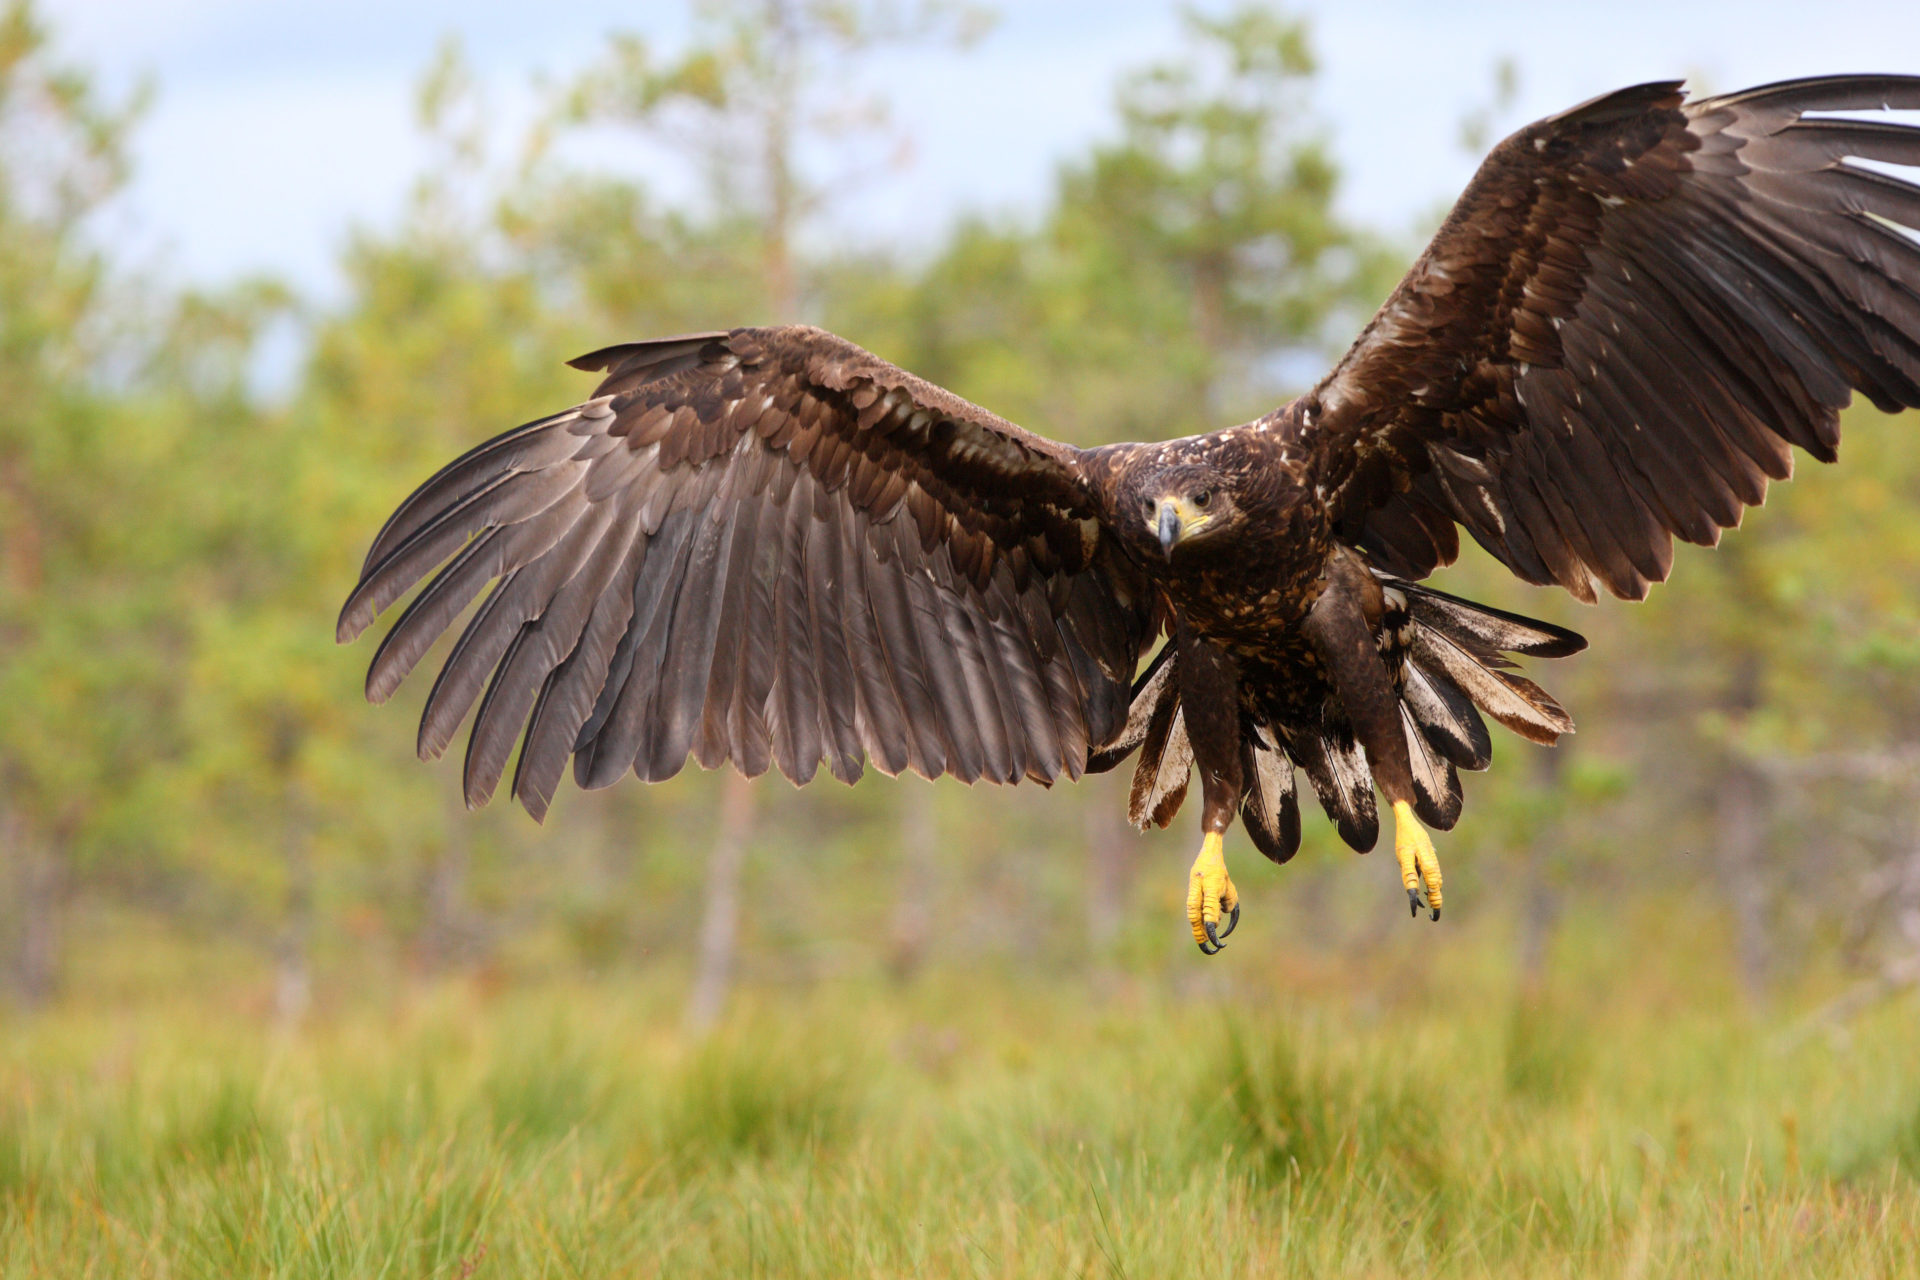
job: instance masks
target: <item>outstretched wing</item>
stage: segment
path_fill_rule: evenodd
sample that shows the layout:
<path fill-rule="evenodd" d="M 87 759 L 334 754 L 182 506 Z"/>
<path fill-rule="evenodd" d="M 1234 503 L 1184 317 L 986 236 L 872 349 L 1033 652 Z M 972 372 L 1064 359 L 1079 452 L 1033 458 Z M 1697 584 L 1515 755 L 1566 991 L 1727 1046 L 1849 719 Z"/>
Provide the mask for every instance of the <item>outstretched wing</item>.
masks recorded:
<path fill-rule="evenodd" d="M 1920 403 L 1920 188 L 1856 161 L 1920 166 L 1920 129 L 1895 123 L 1809 116 L 1805 113 L 1920 107 L 1920 77 L 1844 76 L 1784 83 L 1686 104 L 1676 82 L 1617 91 L 1523 130 L 1494 150 L 1418 262 L 1332 374 L 1295 408 L 1338 531 L 1389 572 L 1417 579 L 1457 554 L 1456 521 L 1520 577 L 1594 599 L 1598 588 L 1639 599 L 1671 569 L 1673 536 L 1709 546 L 1791 468 L 1791 444 L 1826 462 L 1835 458 L 1839 412 L 1856 389 L 1887 411 Z"/>
<path fill-rule="evenodd" d="M 582 786 L 606 786 L 630 768 L 649 781 L 674 776 L 689 757 L 759 775 L 772 763 L 801 783 L 822 763 L 852 782 L 869 756 L 880 769 L 1003 781 L 1079 774 L 1089 753 L 1119 729 L 1148 622 L 1148 598 L 1104 537 L 1075 449 L 1040 439 L 817 328 L 785 327 L 705 334 L 609 348 L 572 362 L 607 374 L 592 400 L 495 438 L 448 466 L 406 500 L 377 537 L 337 627 L 344 642 L 451 556 L 384 638 L 367 675 L 368 698 L 382 702 L 490 581 L 498 583 L 454 645 L 426 703 L 417 744 L 422 757 L 439 756 L 486 685 L 469 740 L 463 786 L 469 805 L 486 802 L 520 739 L 513 793 L 535 816 L 544 815 L 569 754 Z"/>

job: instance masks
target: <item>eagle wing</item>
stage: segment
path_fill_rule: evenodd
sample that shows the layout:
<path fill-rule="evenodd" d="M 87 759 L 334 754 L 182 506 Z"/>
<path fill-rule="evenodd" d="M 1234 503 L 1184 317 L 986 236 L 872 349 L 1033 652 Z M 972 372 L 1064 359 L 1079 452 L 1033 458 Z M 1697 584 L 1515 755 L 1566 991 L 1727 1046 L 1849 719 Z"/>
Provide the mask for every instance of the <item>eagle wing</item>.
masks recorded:
<path fill-rule="evenodd" d="M 1805 113 L 1920 107 L 1920 77 L 1848 76 L 1792 81 L 1687 104 L 1676 81 L 1620 90 L 1523 129 L 1492 152 L 1419 260 L 1337 367 L 1294 411 L 1337 532 L 1388 571 L 1417 579 L 1457 554 L 1456 522 L 1525 581 L 1558 584 L 1590 602 L 1599 588 L 1637 599 L 1671 570 L 1673 536 L 1709 546 L 1791 468 L 1791 444 L 1826 462 L 1835 458 L 1839 412 L 1856 389 L 1886 411 L 1920 404 L 1920 188 L 1858 161 L 1920 166 L 1920 128 Z"/>
<path fill-rule="evenodd" d="M 572 362 L 607 375 L 590 401 L 496 437 L 447 466 L 405 501 L 378 535 L 337 625 L 343 643 L 444 563 L 387 634 L 369 668 L 367 696 L 383 702 L 490 582 L 498 582 L 454 644 L 425 704 L 417 747 L 424 759 L 443 753 L 478 696 L 462 782 L 469 805 L 489 800 L 520 741 L 512 794 L 543 817 L 570 754 L 581 786 L 607 786 L 630 768 L 648 781 L 674 776 L 690 754 L 707 768 L 729 760 L 750 777 L 773 765 L 800 783 L 822 763 L 850 783 L 869 756 L 880 770 L 1009 782 L 1077 773 L 1124 721 L 1133 671 L 1150 629 L 1150 597 L 1106 539 L 1077 450 L 1035 436 L 824 331 L 798 326 L 702 334 L 609 348 Z"/>

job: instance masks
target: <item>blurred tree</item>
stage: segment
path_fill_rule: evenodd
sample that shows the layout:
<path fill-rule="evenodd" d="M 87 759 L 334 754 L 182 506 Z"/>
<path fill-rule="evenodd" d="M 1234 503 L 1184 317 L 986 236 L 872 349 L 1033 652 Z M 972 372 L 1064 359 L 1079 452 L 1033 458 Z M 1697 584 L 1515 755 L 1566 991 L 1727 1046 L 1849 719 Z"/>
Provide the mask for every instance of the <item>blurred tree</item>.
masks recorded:
<path fill-rule="evenodd" d="M 1307 109 L 1313 66 L 1304 27 L 1264 9 L 1188 17 L 1188 43 L 1122 85 L 1115 136 L 1063 165 L 1046 206 L 1028 219 L 976 216 L 951 227 L 924 261 L 834 236 L 833 196 L 855 197 L 900 156 L 900 136 L 858 91 L 861 60 L 902 40 L 957 39 L 969 20 L 951 7 L 809 4 L 710 6 L 687 53 L 665 61 L 631 38 L 574 84 L 525 146 L 505 148 L 456 45 L 447 45 L 423 82 L 419 108 L 433 156 L 397 225 L 357 232 L 342 256 L 343 300 L 306 310 L 264 281 L 198 297 L 140 281 L 96 242 L 92 215 L 120 184 L 134 102 L 112 106 L 55 58 L 26 4 L 0 12 L 0 738 L 0 916 L 13 986 L 44 995 L 55 976 L 57 902 L 75 890 L 143 902 L 179 927 L 243 939 L 261 958 L 262 991 L 289 1017 L 306 1003 L 315 967 L 491 962 L 522 970 L 606 963 L 657 947 L 698 970 L 688 1020 L 717 1017 L 730 979 L 792 981 L 804 974 L 1018 954 L 1028 964 L 1168 954 L 1178 917 L 1128 910 L 1135 837 L 1118 831 L 1118 783 L 970 799 L 950 787 L 813 788 L 781 802 L 782 858 L 717 777 L 568 798 L 540 833 L 507 806 L 469 815 L 450 799 L 448 770 L 414 767 L 394 715 L 358 705 L 359 657 L 336 651 L 325 633 L 369 533 L 413 481 L 493 430 L 579 398 L 584 384 L 555 357 L 616 339 L 805 314 L 1039 430 L 1084 444 L 1197 431 L 1260 412 L 1314 376 L 1396 274 L 1398 256 L 1337 214 L 1335 168 Z M 1526 768 L 1532 750 L 1504 739 L 1451 844 L 1468 892 L 1482 854 L 1511 852 L 1529 890 L 1519 957 L 1524 982 L 1542 985 L 1556 917 L 1626 892 L 1704 889 L 1725 912 L 1731 966 L 1786 979 L 1805 939 L 1857 908 L 1869 871 L 1911 844 L 1889 769 L 1920 754 L 1920 436 L 1861 410 L 1849 416 L 1845 467 L 1808 473 L 1714 554 L 1683 549 L 1674 581 L 1644 607 L 1582 611 L 1468 554 L 1441 585 L 1588 630 L 1594 653 L 1541 674 L 1582 720 L 1580 747 L 1563 768 Z M 607 128 L 668 140 L 704 178 L 690 199 L 573 162 Z M 252 384 L 260 333 L 292 316 L 304 352 L 290 394 L 266 403 Z M 1344 874 L 1337 883 L 1385 930 L 1378 878 Z M 1306 938 L 1340 944 L 1317 899 Z M 1303 892 L 1297 864 L 1269 883 L 1283 899 Z M 1309 864 L 1331 844 L 1313 821 Z M 1079 910 L 1085 931 L 1048 927 Z M 417 712 L 426 680 L 398 696 Z"/>
<path fill-rule="evenodd" d="M 873 328 L 898 341 L 899 359 L 1027 424 L 1081 443 L 1180 435 L 1262 412 L 1318 374 L 1396 279 L 1406 256 L 1346 221 L 1334 207 L 1338 171 L 1306 106 L 1314 68 L 1306 25 L 1267 7 L 1248 4 L 1217 18 L 1190 9 L 1184 16 L 1186 43 L 1176 56 L 1125 77 L 1117 96 L 1120 136 L 1061 168 L 1050 204 L 1037 230 L 976 219 L 962 223 L 915 290 L 851 299 L 841 307 L 856 334 Z"/>
<path fill-rule="evenodd" d="M 55 984 L 59 913 L 76 851 L 97 845 L 119 816 L 114 809 L 151 753 L 164 748 L 169 602 L 150 572 L 171 541 L 143 528 L 163 503 L 164 478 L 155 475 L 180 423 L 137 422 L 120 413 L 99 384 L 113 380 L 129 393 L 144 388 L 141 347 L 128 331 L 144 307 L 88 237 L 89 220 L 125 181 L 127 135 L 145 100 L 138 92 L 121 104 L 105 103 L 87 75 L 56 60 L 42 21 L 27 0 L 13 0 L 0 9 L 0 387 L 0 645 L 0 856 L 9 882 L 0 891 L 9 943 L 5 974 L 23 1000 L 42 1001 Z"/>
<path fill-rule="evenodd" d="M 723 319 L 723 326 L 744 323 L 756 313 L 780 323 L 798 321 L 804 312 L 804 286 L 795 243 L 805 223 L 870 179 L 859 144 L 882 143 L 881 167 L 897 168 L 905 159 L 904 139 L 889 127 L 885 101 L 851 89 L 859 62 L 883 47 L 934 41 L 968 42 L 986 29 L 985 11 L 940 0 L 924 0 L 906 7 L 884 2 L 851 4 L 838 0 L 733 0 L 702 5 L 696 40 L 676 59 L 662 63 L 638 35 L 616 35 L 608 59 L 579 78 L 566 96 L 564 117 L 576 124 L 614 122 L 670 142 L 692 158 L 704 180 L 706 212 L 738 250 L 754 251 L 758 261 L 759 304 Z M 687 1016 L 688 1025 L 703 1032 L 718 1018 L 735 964 L 739 883 L 753 829 L 757 788 L 730 774 L 722 784 L 722 809 L 710 854 L 695 982 Z M 902 841 L 910 854 L 930 841 L 914 797 L 902 796 Z M 808 173 L 806 155 L 830 148 L 839 153 L 840 167 L 832 173 Z M 916 953 L 918 943 L 909 943 L 896 958 Z"/>
<path fill-rule="evenodd" d="M 880 172 L 901 167 L 908 154 L 906 139 L 892 126 L 885 100 L 857 89 L 860 64 L 885 48 L 928 43 L 972 43 L 992 25 L 987 10 L 949 0 L 860 0 L 709 0 L 698 7 L 696 37 L 677 58 L 662 61 L 642 36 L 615 34 L 607 58 L 577 78 L 564 97 L 562 119 L 573 124 L 619 124 L 671 145 L 694 163 L 702 180 L 703 213 L 725 227 L 758 257 L 763 295 L 756 314 L 782 323 L 800 318 L 808 291 L 795 246 L 806 225 Z M 810 167 L 807 161 L 825 155 L 832 161 Z"/>
<path fill-rule="evenodd" d="M 1118 99 L 1122 136 L 1064 172 L 1055 233 L 1080 246 L 1097 278 L 1083 283 L 1131 302 L 1161 300 L 1142 314 L 1166 328 L 1162 335 L 1192 347 L 1194 409 L 1214 416 L 1235 410 L 1231 395 L 1269 397 L 1299 369 L 1283 370 L 1274 362 L 1292 350 L 1316 356 L 1350 336 L 1353 326 L 1331 324 L 1363 315 L 1397 277 L 1398 254 L 1387 263 L 1333 208 L 1338 171 L 1306 109 L 1308 85 L 1315 69 L 1305 22 L 1247 4 L 1215 19 L 1193 8 L 1183 14 L 1189 44 L 1180 58 L 1136 71 L 1123 82 Z"/>

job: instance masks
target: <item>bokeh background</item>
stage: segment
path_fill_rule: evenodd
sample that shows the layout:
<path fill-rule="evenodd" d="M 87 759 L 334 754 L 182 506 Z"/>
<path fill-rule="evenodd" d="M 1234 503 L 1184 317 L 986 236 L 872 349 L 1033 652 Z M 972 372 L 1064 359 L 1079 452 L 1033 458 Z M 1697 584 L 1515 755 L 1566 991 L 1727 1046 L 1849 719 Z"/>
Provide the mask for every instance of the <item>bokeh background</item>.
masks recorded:
<path fill-rule="evenodd" d="M 1247 915 L 1224 956 L 1201 960 L 1181 916 L 1194 814 L 1144 837 L 1124 825 L 1124 776 L 1041 792 L 871 777 L 854 789 L 702 776 L 561 796 L 544 827 L 506 805 L 465 813 L 452 764 L 411 758 L 421 679 L 383 709 L 360 697 L 369 646 L 335 648 L 331 623 L 375 528 L 411 486 L 467 445 L 585 394 L 564 358 L 618 340 L 782 319 L 818 322 L 1039 431 L 1082 444 L 1183 434 L 1249 418 L 1311 383 L 1387 292 L 1491 141 L 1528 120 L 1624 83 L 1685 75 L 1707 90 L 1829 70 L 1920 70 L 1920 8 L 1745 5 L 1217 5 L 740 0 L 549 6 L 9 0 L 0 10 L 0 1177 L 0 1263 L 11 1273 L 207 1274 L 1164 1274 L 1200 1263 L 1236 1274 L 1911 1272 L 1920 1145 L 1920 460 L 1915 421 L 1853 410 L 1839 468 L 1808 468 L 1713 553 L 1687 547 L 1647 605 L 1583 608 L 1469 555 L 1441 586 L 1585 631 L 1591 652 L 1531 671 L 1575 713 L 1580 733 L 1552 753 L 1504 736 L 1448 837 L 1445 924 L 1409 923 L 1391 859 L 1354 857 L 1313 814 L 1302 854 L 1282 870 L 1229 843 Z"/>

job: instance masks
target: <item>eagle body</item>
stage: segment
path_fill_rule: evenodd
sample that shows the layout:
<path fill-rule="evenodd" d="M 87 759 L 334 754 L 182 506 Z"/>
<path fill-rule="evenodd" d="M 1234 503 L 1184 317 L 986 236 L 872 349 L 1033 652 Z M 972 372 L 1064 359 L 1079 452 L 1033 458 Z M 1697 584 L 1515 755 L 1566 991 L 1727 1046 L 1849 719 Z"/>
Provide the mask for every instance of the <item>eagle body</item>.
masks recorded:
<path fill-rule="evenodd" d="M 1841 410 L 1857 392 L 1887 412 L 1920 405 L 1920 188 L 1886 170 L 1920 166 L 1920 127 L 1837 114 L 1920 108 L 1920 77 L 1833 75 L 1688 102 L 1676 82 L 1624 88 L 1527 127 L 1495 148 L 1405 279 L 1319 386 L 1255 422 L 1181 440 L 1076 448 L 1035 435 L 836 336 L 807 326 L 725 330 L 609 347 L 573 362 L 604 377 L 587 401 L 481 444 L 415 490 L 376 538 L 337 626 L 346 641 L 426 579 L 373 656 L 366 692 L 381 702 L 483 592 L 425 702 L 417 749 L 437 757 L 473 712 L 462 776 L 467 802 L 485 803 L 513 764 L 512 795 L 542 817 L 569 762 L 581 786 L 671 778 L 689 761 L 809 781 L 821 767 L 850 783 L 865 770 L 1043 784 L 1135 760 L 1129 812 L 1140 825 L 1171 821 L 1197 767 L 1205 842 L 1193 872 L 1188 918 L 1204 951 L 1238 901 L 1219 853 L 1235 814 L 1261 852 L 1282 862 L 1299 846 L 1298 776 L 1357 850 L 1378 839 L 1376 789 L 1392 809 L 1404 887 L 1439 914 L 1440 874 L 1423 824 L 1448 830 L 1461 815 L 1460 771 L 1487 768 L 1493 750 L 1483 716 L 1542 744 L 1573 728 L 1563 709 L 1515 669 L 1512 656 L 1562 657 L 1585 646 L 1575 633 L 1449 596 L 1422 581 L 1457 556 L 1461 529 L 1525 582 L 1638 599 L 1670 571 L 1675 538 L 1710 545 L 1791 471 L 1793 448 L 1832 461 Z"/>
<path fill-rule="evenodd" d="M 1097 771 L 1139 750 L 1129 814 L 1137 825 L 1167 825 L 1184 799 L 1191 767 L 1202 779 L 1204 830 L 1224 831 L 1240 808 L 1248 832 L 1265 855 L 1284 863 L 1301 838 L 1293 774 L 1299 765 L 1344 839 L 1357 850 L 1371 850 L 1378 836 L 1375 782 L 1390 801 L 1406 800 L 1427 823 L 1450 830 L 1460 813 L 1459 768 L 1486 768 L 1491 752 L 1476 706 L 1505 698 L 1525 705 L 1521 732 L 1550 742 L 1572 725 L 1540 689 L 1506 672 L 1500 649 L 1559 657 L 1585 646 L 1576 634 L 1415 588 L 1372 571 L 1363 555 L 1335 536 L 1302 427 L 1309 406 L 1302 398 L 1254 424 L 1160 444 L 1111 446 L 1087 454 L 1087 470 L 1103 498 L 1103 518 L 1157 599 L 1169 642 L 1136 685 L 1128 727 L 1089 763 Z M 1158 540 L 1157 514 L 1169 497 L 1183 492 L 1233 500 L 1225 525 L 1169 547 Z M 1473 671 L 1473 680 L 1448 674 L 1450 667 Z"/>

